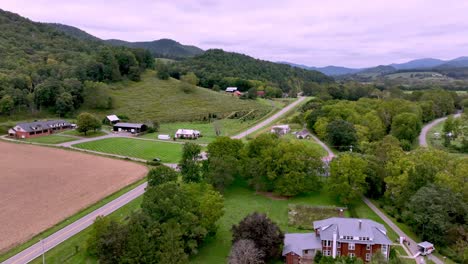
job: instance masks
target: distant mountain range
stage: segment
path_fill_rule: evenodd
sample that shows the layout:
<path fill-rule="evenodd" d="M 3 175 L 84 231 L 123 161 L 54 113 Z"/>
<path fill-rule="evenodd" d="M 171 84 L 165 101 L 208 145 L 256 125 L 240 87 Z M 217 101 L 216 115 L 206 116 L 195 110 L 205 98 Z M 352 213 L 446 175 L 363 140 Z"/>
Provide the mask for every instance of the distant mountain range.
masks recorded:
<path fill-rule="evenodd" d="M 115 39 L 103 40 L 92 35 L 78 28 L 72 26 L 55 23 L 47 23 L 48 25 L 53 27 L 62 32 L 69 35 L 83 40 L 98 41 L 107 43 L 114 46 L 122 46 L 134 48 L 141 48 L 149 50 L 155 57 L 159 57 L 175 59 L 181 59 L 196 56 L 204 53 L 205 51 L 195 46 L 188 45 L 184 45 L 176 41 L 169 39 L 163 39 L 151 41 L 139 42 L 131 42 Z"/>
<path fill-rule="evenodd" d="M 432 69 L 438 69 L 459 68 L 468 67 L 468 57 L 464 56 L 451 60 L 443 60 L 431 58 L 426 58 L 413 60 L 403 63 L 398 64 L 394 63 L 389 65 L 380 65 L 375 67 L 365 68 L 350 68 L 338 66 L 315 67 L 298 64 L 291 63 L 287 62 L 279 62 L 304 69 L 315 70 L 319 71 L 327 75 L 331 76 L 348 75 L 366 73 L 380 73 L 385 74 L 402 70 L 408 70 L 415 69 L 413 70 Z"/>

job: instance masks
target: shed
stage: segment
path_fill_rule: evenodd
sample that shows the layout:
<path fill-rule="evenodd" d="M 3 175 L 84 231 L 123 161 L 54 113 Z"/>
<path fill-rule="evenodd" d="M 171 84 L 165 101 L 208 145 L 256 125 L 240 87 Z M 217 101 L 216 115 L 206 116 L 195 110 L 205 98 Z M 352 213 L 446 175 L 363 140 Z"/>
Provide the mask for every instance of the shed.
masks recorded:
<path fill-rule="evenodd" d="M 115 124 L 120 122 L 120 119 L 116 116 L 118 115 L 109 115 L 107 116 L 106 117 L 107 121 L 112 124 Z"/>
<path fill-rule="evenodd" d="M 129 132 L 133 134 L 137 134 L 143 132 L 147 130 L 147 126 L 145 124 L 135 123 L 116 123 L 113 127 L 113 131 L 118 132 Z"/>
<path fill-rule="evenodd" d="M 303 129 L 303 130 L 296 133 L 296 138 L 299 139 L 307 139 L 311 138 L 311 134 L 310 133 L 307 129 Z"/>
<path fill-rule="evenodd" d="M 238 88 L 236 87 L 227 87 L 225 91 L 229 93 L 235 93 L 233 92 L 237 91 Z"/>
<path fill-rule="evenodd" d="M 169 140 L 172 138 L 168 135 L 164 134 L 160 134 L 159 136 L 158 134 L 158 139 L 163 140 Z"/>
<path fill-rule="evenodd" d="M 290 132 L 290 128 L 289 125 L 277 125 L 272 127 L 270 132 L 282 136 L 280 135 L 284 135 Z"/>

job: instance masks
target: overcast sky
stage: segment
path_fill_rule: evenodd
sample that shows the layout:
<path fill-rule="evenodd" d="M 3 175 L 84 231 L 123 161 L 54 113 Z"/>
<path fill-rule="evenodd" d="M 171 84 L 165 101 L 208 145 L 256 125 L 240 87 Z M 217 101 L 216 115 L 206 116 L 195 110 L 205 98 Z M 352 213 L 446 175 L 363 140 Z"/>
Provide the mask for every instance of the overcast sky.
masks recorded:
<path fill-rule="evenodd" d="M 0 0 L 0 8 L 17 13 L 36 21 L 61 23 L 78 27 L 102 39 L 114 38 L 130 41 L 143 41 L 170 38 L 185 44 L 195 45 L 204 49 L 217 48 L 244 53 L 259 58 L 275 61 L 286 61 L 313 66 L 339 65 L 353 67 L 363 67 L 428 57 L 447 59 L 468 55 L 468 1 L 464 0 L 303 0 L 198 0 L 170 0 L 164 1 L 152 0 L 120 0 L 108 1 L 86 0 Z"/>

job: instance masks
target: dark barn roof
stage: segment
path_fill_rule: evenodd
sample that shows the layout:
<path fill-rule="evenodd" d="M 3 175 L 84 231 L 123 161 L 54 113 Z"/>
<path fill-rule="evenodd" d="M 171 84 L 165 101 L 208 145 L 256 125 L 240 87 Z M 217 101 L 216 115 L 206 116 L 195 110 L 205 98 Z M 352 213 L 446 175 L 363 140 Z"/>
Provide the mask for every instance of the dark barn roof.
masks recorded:
<path fill-rule="evenodd" d="M 120 122 L 122 123 L 117 123 L 113 126 L 115 127 L 128 128 L 141 128 L 147 125 L 144 124 L 136 123 L 126 123 Z"/>
<path fill-rule="evenodd" d="M 24 130 L 24 131 L 29 132 L 33 132 L 35 131 L 48 129 L 56 127 L 70 126 L 71 125 L 69 122 L 62 120 L 50 120 L 46 121 L 37 121 L 31 122 L 19 123 L 16 125 Z"/>

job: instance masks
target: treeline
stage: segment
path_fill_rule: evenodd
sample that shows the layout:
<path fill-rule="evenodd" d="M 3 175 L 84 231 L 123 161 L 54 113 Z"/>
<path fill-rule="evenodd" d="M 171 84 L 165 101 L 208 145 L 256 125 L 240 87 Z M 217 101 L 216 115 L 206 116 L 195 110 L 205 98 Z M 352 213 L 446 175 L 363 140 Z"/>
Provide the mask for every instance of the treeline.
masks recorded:
<path fill-rule="evenodd" d="M 361 200 L 362 195 L 378 200 L 382 208 L 397 221 L 406 223 L 422 239 L 436 243 L 440 252 L 458 262 L 462 262 L 463 258 L 468 252 L 468 216 L 468 183 L 466 179 L 468 172 L 468 157 L 455 159 L 445 152 L 439 150 L 420 148 L 414 151 L 406 152 L 401 148 L 400 143 L 395 137 L 389 135 L 378 141 L 371 143 L 364 148 L 361 153 L 349 153 L 341 154 L 330 163 L 330 176 L 327 186 L 331 192 L 336 193 L 342 203 L 349 204 L 351 208 L 353 203 Z"/>
<path fill-rule="evenodd" d="M 206 51 L 204 54 L 176 63 L 170 65 L 170 75 L 178 79 L 180 75 L 184 75 L 190 72 L 195 73 L 200 80 L 199 85 L 206 88 L 218 87 L 224 89 L 229 86 L 233 86 L 237 87 L 242 91 L 246 91 L 253 87 L 259 88 L 252 81 L 264 82 L 262 86 L 278 88 L 284 92 L 293 94 L 301 91 L 304 84 L 309 82 L 322 83 L 328 83 L 333 82 L 333 79 L 319 72 L 301 69 L 287 65 L 270 62 L 257 59 L 244 55 L 236 53 L 226 52 L 222 50 L 215 49 Z"/>
<path fill-rule="evenodd" d="M 148 51 L 141 49 L 117 48 L 108 46 L 99 42 L 82 40 L 69 36 L 46 24 L 36 23 L 12 13 L 0 10 L 0 55 L 2 59 L 0 63 L 0 114 L 10 115 L 14 110 L 20 111 L 28 109 L 32 112 L 43 109 L 50 109 L 61 115 L 66 115 L 82 105 L 86 96 L 95 97 L 93 89 L 88 87 L 100 86 L 99 82 L 112 82 L 127 79 L 135 81 L 140 80 L 140 73 L 146 69 L 154 67 L 154 60 Z M 97 97 L 105 97 L 106 103 L 98 103 L 99 107 L 107 108 L 112 105 L 110 98 L 101 91 Z M 86 94 L 86 90 L 91 93 Z"/>
<path fill-rule="evenodd" d="M 348 93 L 344 90 L 335 91 L 334 86 L 330 86 L 325 97 L 321 94 L 327 101 L 316 99 L 311 100 L 302 107 L 302 113 L 295 121 L 301 123 L 305 123 L 309 129 L 317 134 L 319 138 L 326 140 L 332 146 L 340 150 L 348 150 L 352 148 L 358 150 L 371 142 L 379 141 L 386 135 L 390 134 L 399 139 L 405 150 L 410 150 L 421 129 L 423 123 L 454 113 L 456 107 L 460 107 L 463 102 L 457 93 L 441 90 L 418 91 L 411 94 L 406 94 L 396 91 L 384 91 L 379 93 L 389 93 L 381 98 L 362 98 L 356 101 L 342 100 L 330 100 L 330 98 L 337 99 L 355 99 L 352 93 Z M 373 97 L 378 91 L 370 89 L 368 95 Z"/>

